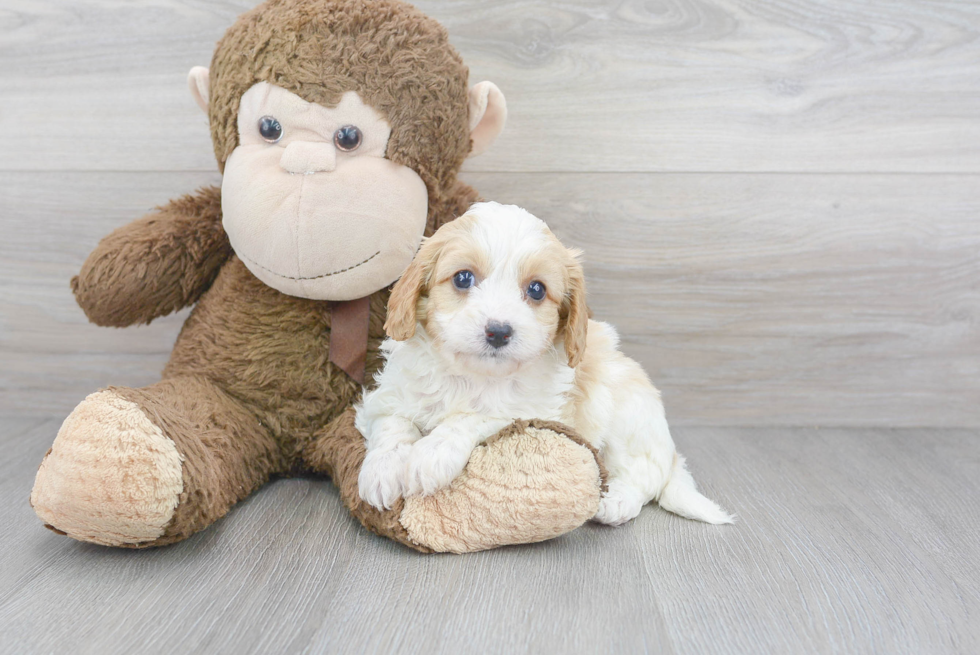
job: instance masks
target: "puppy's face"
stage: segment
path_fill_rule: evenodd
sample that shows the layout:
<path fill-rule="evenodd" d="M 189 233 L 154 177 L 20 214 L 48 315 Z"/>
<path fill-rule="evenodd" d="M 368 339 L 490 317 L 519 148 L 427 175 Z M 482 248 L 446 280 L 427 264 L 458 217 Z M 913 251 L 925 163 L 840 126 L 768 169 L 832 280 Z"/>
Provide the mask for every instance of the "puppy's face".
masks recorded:
<path fill-rule="evenodd" d="M 577 364 L 584 348 L 587 313 L 584 300 L 584 277 L 576 252 L 565 248 L 541 221 L 519 207 L 479 202 L 463 216 L 442 227 L 423 247 L 392 293 L 386 327 L 390 336 L 399 341 L 413 336 L 416 324 L 420 322 L 438 348 L 452 362 L 472 372 L 488 375 L 509 375 L 556 344 L 564 346 L 572 366 Z"/>

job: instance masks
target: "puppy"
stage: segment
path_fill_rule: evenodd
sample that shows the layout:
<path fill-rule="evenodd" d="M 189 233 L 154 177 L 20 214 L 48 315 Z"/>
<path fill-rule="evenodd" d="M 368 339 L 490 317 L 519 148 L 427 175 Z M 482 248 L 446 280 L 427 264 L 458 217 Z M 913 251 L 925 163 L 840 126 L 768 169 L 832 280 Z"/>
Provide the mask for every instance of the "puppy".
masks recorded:
<path fill-rule="evenodd" d="M 610 324 L 589 320 L 579 251 L 565 249 L 543 222 L 521 208 L 489 202 L 477 204 L 429 238 L 392 292 L 385 329 L 389 337 L 381 347 L 387 363 L 357 408 L 356 425 L 365 438 L 367 451 L 359 477 L 360 498 L 377 508 L 390 508 L 399 497 L 431 494 L 450 483 L 465 468 L 473 448 L 517 419 L 539 418 L 564 422 L 600 451 L 608 472 L 608 489 L 593 520 L 617 526 L 637 516 L 647 501 L 658 500 L 661 507 L 682 516 L 715 524 L 732 522 L 732 517 L 699 492 L 671 438 L 659 394 L 641 367 L 618 351 L 618 335 Z"/>

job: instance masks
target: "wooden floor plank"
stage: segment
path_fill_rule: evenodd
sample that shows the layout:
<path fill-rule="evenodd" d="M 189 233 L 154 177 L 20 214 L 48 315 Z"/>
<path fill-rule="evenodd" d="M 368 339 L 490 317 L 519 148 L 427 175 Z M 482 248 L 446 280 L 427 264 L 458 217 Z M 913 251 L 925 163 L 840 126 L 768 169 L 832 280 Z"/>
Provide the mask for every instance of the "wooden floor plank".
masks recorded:
<path fill-rule="evenodd" d="M 950 0 L 856 3 L 845 0 L 742 2 L 735 0 L 652 2 L 608 0 L 512 0 L 490 3 L 479 0 L 419 0 L 420 9 L 444 23 L 476 80 L 492 79 L 505 91 L 510 111 L 508 128 L 492 150 L 466 165 L 473 171 L 679 171 L 712 172 L 765 171 L 980 172 L 980 4 Z M 0 18 L 0 105 L 7 128 L 0 156 L 1 170 L 215 170 L 206 121 L 186 90 L 185 75 L 193 65 L 208 65 L 214 45 L 238 14 L 255 1 L 159 0 L 126 4 L 113 0 L 6 0 Z"/>
<path fill-rule="evenodd" d="M 129 652 L 297 652 L 510 653 L 515 652 L 828 653 L 832 652 L 967 653 L 980 648 L 978 512 L 980 508 L 980 434 L 976 430 L 882 429 L 681 428 L 675 433 L 704 491 L 740 516 L 735 526 L 717 527 L 686 521 L 649 506 L 635 522 L 618 529 L 589 525 L 552 542 L 465 556 L 422 556 L 365 532 L 345 513 L 329 480 L 281 479 L 258 492 L 216 525 L 178 545 L 149 551 L 116 550 L 77 543 L 43 529 L 26 502 L 35 468 L 57 430 L 58 420 L 21 418 L 0 421 L 0 444 L 7 456 L 1 468 L 0 491 L 9 502 L 0 507 L 0 648 L 5 652 L 49 652 L 71 642 L 74 652 L 111 654 Z"/>
<path fill-rule="evenodd" d="M 707 548 L 691 545 L 690 536 L 664 525 L 672 540 L 669 559 L 650 551 L 645 556 L 651 575 L 663 585 L 663 595 L 672 601 L 666 612 L 673 627 L 684 640 L 679 652 L 710 652 L 723 642 L 737 652 L 970 652 L 966 645 L 978 643 L 971 621 L 980 607 L 976 594 L 963 596 L 963 580 L 980 581 L 980 574 L 972 561 L 938 563 L 935 551 L 919 545 L 921 526 L 884 511 L 901 503 L 905 511 L 937 518 L 954 511 L 960 519 L 944 528 L 930 527 L 930 536 L 957 550 L 976 548 L 974 522 L 959 511 L 973 512 L 978 503 L 975 482 L 950 496 L 943 471 L 954 462 L 948 449 L 943 457 L 923 457 L 939 443 L 955 449 L 975 476 L 980 459 L 980 446 L 974 433 L 932 431 L 804 430 L 704 428 L 682 431 L 679 440 L 692 461 L 696 476 L 710 480 L 709 491 L 722 486 L 721 498 L 737 496 L 734 506 L 741 520 L 723 549 L 710 548 L 720 535 L 706 531 Z M 918 467 L 922 484 L 910 495 L 908 481 L 896 472 Z M 692 590 L 691 572 L 698 572 Z"/>
<path fill-rule="evenodd" d="M 591 305 L 596 317 L 619 328 L 625 351 L 643 364 L 663 391 L 669 416 L 675 424 L 758 425 L 979 426 L 980 418 L 980 258 L 980 176 L 849 175 L 471 174 L 466 177 L 489 198 L 523 205 L 548 221 L 568 245 L 584 248 Z M 88 325 L 67 284 L 100 237 L 172 197 L 217 179 L 212 175 L 189 173 L 8 173 L 0 178 L 0 210 L 8 229 L 0 245 L 0 404 L 5 413 L 66 413 L 84 396 L 107 384 L 144 385 L 157 380 L 186 312 L 138 328 L 106 329 Z"/>

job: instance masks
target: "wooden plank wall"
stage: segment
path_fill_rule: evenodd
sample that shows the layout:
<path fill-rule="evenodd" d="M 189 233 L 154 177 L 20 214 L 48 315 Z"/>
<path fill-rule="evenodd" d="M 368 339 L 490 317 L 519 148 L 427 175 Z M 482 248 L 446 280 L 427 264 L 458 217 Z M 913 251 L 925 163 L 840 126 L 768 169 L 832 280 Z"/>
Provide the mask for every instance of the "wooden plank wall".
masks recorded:
<path fill-rule="evenodd" d="M 525 206 L 550 222 L 566 242 L 586 249 L 591 303 L 598 317 L 621 327 L 624 349 L 643 363 L 663 390 L 671 420 L 690 425 L 979 426 L 980 404 L 980 3 L 936 0 L 778 0 L 544 1 L 426 0 L 418 6 L 444 23 L 471 70 L 472 82 L 491 78 L 506 92 L 512 118 L 493 150 L 467 163 L 465 177 L 488 197 Z M 251 0 L 3 0 L 0 20 L 0 413 L 64 415 L 82 396 L 108 383 L 140 385 L 156 379 L 185 313 L 145 327 L 111 331 L 87 325 L 66 282 L 102 235 L 172 197 L 217 180 L 206 121 L 185 90 L 186 70 L 209 62 L 213 44 Z"/>

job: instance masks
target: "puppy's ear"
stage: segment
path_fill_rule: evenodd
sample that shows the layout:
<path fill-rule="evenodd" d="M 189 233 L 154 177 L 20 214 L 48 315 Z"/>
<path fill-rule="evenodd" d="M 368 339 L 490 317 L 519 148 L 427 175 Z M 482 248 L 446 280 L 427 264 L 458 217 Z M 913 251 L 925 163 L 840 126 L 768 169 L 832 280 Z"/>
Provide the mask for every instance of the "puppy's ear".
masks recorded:
<path fill-rule="evenodd" d="M 561 306 L 561 320 L 560 333 L 563 339 L 570 366 L 574 368 L 581 362 L 586 347 L 589 313 L 586 302 L 586 296 L 584 272 L 579 259 L 582 251 L 574 250 L 569 250 L 569 259 L 566 265 L 569 275 L 569 281 L 567 290 Z"/>
<path fill-rule="evenodd" d="M 388 304 L 387 318 L 383 328 L 389 337 L 397 341 L 404 341 L 415 335 L 417 320 L 417 306 L 426 287 L 441 250 L 448 240 L 448 236 L 455 221 L 446 224 L 431 237 L 425 240 L 409 267 L 394 286 Z"/>
<path fill-rule="evenodd" d="M 422 259 L 423 247 L 395 285 L 389 299 L 387 316 L 384 326 L 387 335 L 397 341 L 404 341 L 410 338 L 415 334 L 417 318 L 417 305 L 421 295 L 427 274 Z"/>

